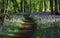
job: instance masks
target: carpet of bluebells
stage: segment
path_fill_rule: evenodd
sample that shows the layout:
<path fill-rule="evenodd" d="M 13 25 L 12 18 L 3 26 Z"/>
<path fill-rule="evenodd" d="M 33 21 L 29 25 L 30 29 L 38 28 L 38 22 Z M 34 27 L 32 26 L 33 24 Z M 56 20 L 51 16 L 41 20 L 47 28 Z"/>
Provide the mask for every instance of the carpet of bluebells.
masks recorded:
<path fill-rule="evenodd" d="M 34 33 L 32 38 L 60 38 L 60 16 L 58 15 L 41 15 L 37 14 L 39 15 L 36 14 L 34 15 L 30 15 L 30 16 L 34 21 L 37 25 L 36 31 Z"/>
<path fill-rule="evenodd" d="M 33 13 L 31 14 L 26 14 L 31 16 L 28 17 L 31 17 L 34 22 L 35 22 L 37 26 L 35 32 L 33 34 L 32 38 L 60 38 L 60 16 L 58 15 L 51 15 L 51 12 L 50 14 L 48 13 L 43 13 L 45 14 L 41 13 L 34 13 L 36 14 Z M 19 28 L 21 27 L 24 22 L 25 19 L 23 15 L 7 15 L 10 17 L 4 21 L 3 25 L 4 26 L 0 25 L 0 38 L 11 38 L 11 36 L 13 36 L 17 33 Z"/>

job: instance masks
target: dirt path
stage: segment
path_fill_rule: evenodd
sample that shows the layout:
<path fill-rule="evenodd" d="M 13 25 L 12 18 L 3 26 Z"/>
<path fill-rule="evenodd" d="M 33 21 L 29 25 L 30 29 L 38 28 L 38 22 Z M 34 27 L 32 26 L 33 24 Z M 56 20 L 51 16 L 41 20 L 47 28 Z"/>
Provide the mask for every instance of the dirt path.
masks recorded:
<path fill-rule="evenodd" d="M 34 24 L 30 18 L 24 18 L 27 19 L 23 22 L 25 22 L 22 26 L 21 28 L 20 26 L 19 32 L 16 34 L 17 35 L 12 38 L 31 38 L 32 35 L 35 28 Z"/>

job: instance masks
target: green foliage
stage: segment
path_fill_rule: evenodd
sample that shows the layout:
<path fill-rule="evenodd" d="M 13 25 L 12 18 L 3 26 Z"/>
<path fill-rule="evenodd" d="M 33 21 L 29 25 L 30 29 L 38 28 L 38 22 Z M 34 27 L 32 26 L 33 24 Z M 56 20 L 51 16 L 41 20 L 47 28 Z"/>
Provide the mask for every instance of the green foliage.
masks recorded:
<path fill-rule="evenodd" d="M 9 11 L 6 13 L 14 13 L 27 12 L 39 12 L 50 11 L 54 11 L 54 9 L 57 10 L 55 9 L 56 7 L 57 6 L 58 13 L 60 9 L 59 7 L 60 5 L 59 0 L 57 0 L 57 3 L 56 0 L 36 0 L 38 1 L 35 0 L 0 0 L 0 10 L 1 12 L 2 8 L 6 11 Z M 4 1 L 4 3 L 2 2 Z M 53 2 L 52 3 L 52 1 L 53 1 Z M 56 3 L 56 4 L 55 5 L 55 3 Z M 4 5 L 4 8 L 3 6 Z"/>
<path fill-rule="evenodd" d="M 42 21 L 40 17 L 42 17 L 40 16 L 37 16 L 39 15 L 35 16 L 31 15 L 30 17 L 32 18 L 37 25 L 36 31 L 35 32 L 32 38 L 60 38 L 60 34 L 59 36 L 60 30 L 60 20 L 57 21 L 57 19 L 54 19 L 52 20 L 51 18 L 47 16 L 46 17 L 44 16 L 42 16 L 43 17 Z M 50 21 L 47 20 L 51 19 Z M 48 17 L 49 19 L 46 18 Z M 56 21 L 52 21 L 54 20 Z M 44 19 L 45 17 L 45 20 Z"/>
<path fill-rule="evenodd" d="M 8 37 L 8 38 L 15 35 L 19 30 L 19 29 L 22 25 L 24 22 L 24 17 L 20 15 L 21 16 L 17 16 L 11 15 L 13 16 L 9 16 L 9 18 L 8 18 L 4 21 L 3 26 L 1 26 L 0 30 L 0 34 L 5 36 L 2 36 L 6 38 Z M 1 38 L 1 37 L 0 36 L 0 38 Z"/>

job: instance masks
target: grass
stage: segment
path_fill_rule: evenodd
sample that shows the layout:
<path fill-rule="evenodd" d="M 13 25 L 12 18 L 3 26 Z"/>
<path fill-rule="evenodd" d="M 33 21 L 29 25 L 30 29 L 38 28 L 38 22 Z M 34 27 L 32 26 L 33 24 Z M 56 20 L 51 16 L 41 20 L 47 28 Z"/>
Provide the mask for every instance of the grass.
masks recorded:
<path fill-rule="evenodd" d="M 31 16 L 32 19 L 35 21 L 36 24 L 37 24 L 37 28 L 36 28 L 37 29 L 34 35 L 32 38 L 60 38 L 60 20 L 59 19 L 57 20 L 57 19 L 54 19 L 54 17 L 53 18 L 51 18 L 52 16 L 49 17 L 48 15 L 46 18 L 45 16 L 38 16 L 38 15 L 37 16 Z M 48 20 L 47 18 L 49 18 Z M 42 19 L 43 18 L 43 19 Z M 50 19 L 51 19 L 51 20 Z"/>
<path fill-rule="evenodd" d="M 6 19 L 3 25 L 2 27 L 1 25 L 0 34 L 0 38 L 10 38 L 15 35 L 16 35 L 16 34 L 19 30 L 19 29 L 22 25 L 24 22 L 24 17 L 20 16 L 10 16 L 9 19 Z"/>

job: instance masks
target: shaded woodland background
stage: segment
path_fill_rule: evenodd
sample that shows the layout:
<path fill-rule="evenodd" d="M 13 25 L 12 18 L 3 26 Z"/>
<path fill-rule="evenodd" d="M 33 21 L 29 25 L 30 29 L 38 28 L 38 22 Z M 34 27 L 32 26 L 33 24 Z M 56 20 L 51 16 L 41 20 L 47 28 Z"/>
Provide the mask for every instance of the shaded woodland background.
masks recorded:
<path fill-rule="evenodd" d="M 10 13 L 10 14 L 19 13 L 26 13 L 24 12 L 30 13 L 34 13 L 34 12 L 38 13 L 42 12 L 43 13 L 48 12 L 49 14 L 49 12 L 53 15 L 54 14 L 55 15 L 59 15 L 60 13 L 60 0 L 0 0 L 0 17 L 3 17 L 1 18 L 3 23 L 5 16 L 6 18 L 6 15 Z"/>
<path fill-rule="evenodd" d="M 24 21 L 27 21 L 25 20 L 25 17 L 24 17 L 25 15 L 24 14 L 26 14 L 27 17 L 30 17 L 36 23 L 37 27 L 36 27 L 36 31 L 35 33 L 34 36 L 33 36 L 34 38 L 60 38 L 60 35 L 59 34 L 60 34 L 60 21 L 59 20 L 60 20 L 60 16 L 59 15 L 60 15 L 60 0 L 0 0 L 0 26 L 1 28 L 0 28 L 0 38 L 9 38 L 9 37 L 11 38 L 10 36 L 14 36 L 16 32 L 17 33 L 19 31 L 18 29 L 19 29 L 20 27 L 22 27 L 22 24 L 26 23 Z M 48 14 L 44 16 L 43 14 Z M 45 22 L 43 23 L 43 22 Z M 2 36 L 2 35 L 4 35 Z M 50 16 L 49 15 L 50 15 Z M 52 21 L 51 21 L 52 20 Z M 43 34 L 44 33 L 44 34 Z M 50 35 L 49 34 L 50 34 Z M 37 36 L 38 35 L 38 36 Z M 3 37 L 4 36 L 4 37 Z M 44 37 L 43 37 L 44 36 Z"/>
<path fill-rule="evenodd" d="M 53 14 L 58 14 L 59 13 L 60 15 L 60 0 L 0 0 L 0 12 L 1 14 L 10 13 L 19 13 L 26 12 L 30 13 L 37 12 L 51 12 Z"/>

